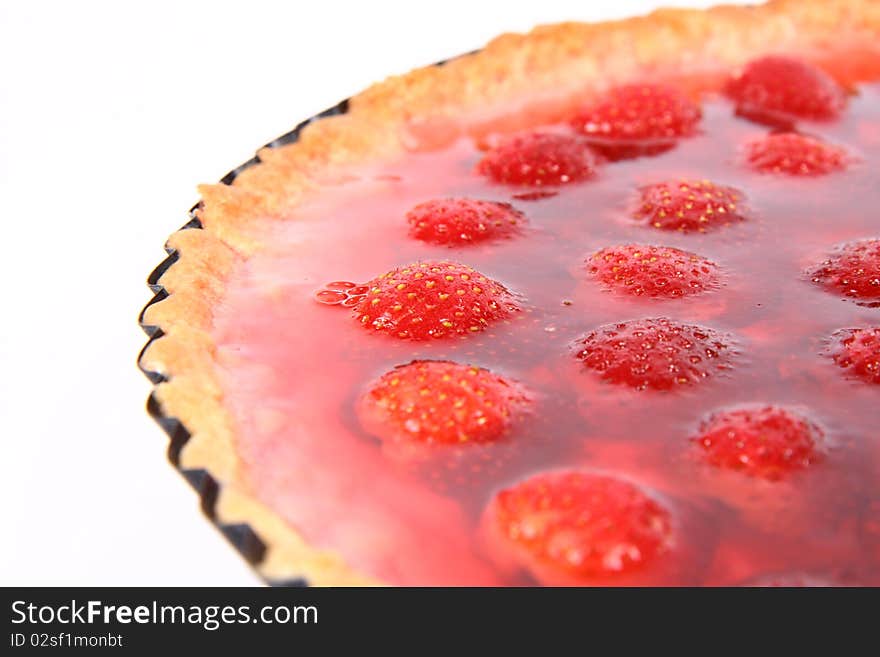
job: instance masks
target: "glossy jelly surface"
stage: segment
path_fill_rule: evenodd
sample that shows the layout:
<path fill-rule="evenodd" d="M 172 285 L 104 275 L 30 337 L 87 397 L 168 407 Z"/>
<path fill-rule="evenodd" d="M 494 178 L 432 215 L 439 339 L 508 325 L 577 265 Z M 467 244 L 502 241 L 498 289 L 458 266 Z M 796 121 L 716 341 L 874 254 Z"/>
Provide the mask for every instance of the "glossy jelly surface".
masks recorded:
<path fill-rule="evenodd" d="M 314 545 L 340 555 L 351 567 L 385 582 L 407 585 L 639 584 L 724 585 L 774 580 L 880 585 L 880 390 L 869 353 L 854 370 L 835 358 L 837 331 L 880 326 L 880 294 L 849 295 L 812 281 L 810 274 L 843 244 L 880 237 L 880 83 L 862 84 L 836 120 L 799 123 L 798 130 L 847 150 L 847 165 L 820 176 L 776 173 L 750 168 L 745 146 L 774 129 L 736 115 L 733 103 L 720 96 L 706 96 L 696 133 L 657 153 L 597 163 L 592 177 L 533 188 L 497 183 L 477 172 L 483 152 L 468 138 L 439 151 L 415 153 L 324 189 L 300 206 L 287 221 L 267 228 L 266 247 L 237 271 L 214 321 L 225 396 L 239 430 L 239 451 L 251 491 Z M 500 440 L 433 442 L 402 450 L 365 429 L 357 410 L 370 385 L 388 372 L 416 360 L 442 360 L 484 368 L 527 391 L 528 409 L 511 417 Z M 404 264 L 457 262 L 506 287 L 518 308 L 477 330 L 430 339 L 405 339 L 364 325 L 347 299 L 346 288 L 368 296 L 371 280 Z M 538 521 L 509 523 L 500 538 L 492 514 L 500 492 L 543 473 L 574 470 L 633 484 L 635 499 L 650 509 L 636 539 L 591 552 L 590 537 L 609 534 L 578 515 L 578 533 L 554 531 L 539 548 L 543 560 L 562 554 L 570 568 L 531 564 Z M 754 406 L 786 408 L 817 436 L 809 457 L 786 469 L 787 451 L 771 455 L 774 477 L 753 476 L 731 456 L 708 460 L 699 440 L 701 429 L 717 413 Z M 509 204 L 525 218 L 510 235 L 451 246 L 415 239 L 405 217 L 420 203 L 454 196 Z M 658 182 L 707 180 L 737 191 L 737 220 L 703 230 L 669 230 L 643 219 L 639 191 Z M 625 347 L 611 336 L 609 357 L 590 367 L 578 355 L 584 337 L 594 332 L 659 318 L 723 339 L 723 367 L 691 333 L 682 345 L 686 376 L 668 359 L 651 360 L 671 343 L 648 335 Z M 670 247 L 692 255 L 704 272 L 689 270 L 677 294 L 656 293 L 658 270 L 634 265 L 622 275 L 647 279 L 619 282 L 604 264 L 599 278 L 589 259 L 604 249 L 623 245 Z M 643 350 L 652 369 L 639 372 L 639 354 L 620 381 L 605 375 L 622 349 Z M 762 449 L 760 433 L 751 433 L 744 459 Z M 364 288 L 338 287 L 321 294 L 330 282 L 352 282 Z M 528 500 L 530 512 L 542 508 L 541 496 Z M 546 127 L 570 135 L 570 124 Z"/>

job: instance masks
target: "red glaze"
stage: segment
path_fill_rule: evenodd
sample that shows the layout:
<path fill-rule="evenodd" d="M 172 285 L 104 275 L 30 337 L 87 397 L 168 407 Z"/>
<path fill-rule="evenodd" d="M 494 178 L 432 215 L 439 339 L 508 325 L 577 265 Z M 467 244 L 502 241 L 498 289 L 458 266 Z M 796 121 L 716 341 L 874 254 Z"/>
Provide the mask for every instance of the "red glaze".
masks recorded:
<path fill-rule="evenodd" d="M 534 568 L 528 554 L 486 536 L 497 494 L 550 472 L 574 470 L 624 483 L 659 522 L 657 534 L 636 532 L 643 561 L 622 559 L 626 571 L 597 577 L 563 573 L 562 583 L 736 584 L 768 580 L 780 573 L 846 573 L 846 582 L 880 583 L 880 434 L 877 429 L 878 389 L 860 352 L 847 355 L 845 330 L 880 324 L 869 276 L 838 268 L 853 261 L 835 256 L 835 245 L 879 238 L 880 85 L 863 83 L 835 119 L 809 125 L 808 133 L 857 155 L 858 160 L 828 176 L 767 175 L 743 165 L 742 151 L 756 135 L 756 124 L 735 114 L 735 104 L 725 98 L 704 98 L 699 132 L 652 156 L 605 163 L 600 167 L 568 123 L 539 128 L 577 148 L 557 152 L 538 147 L 541 176 L 521 151 L 484 151 L 468 138 L 365 170 L 312 194 L 285 221 L 266 226 L 265 248 L 244 263 L 231 279 L 213 328 L 224 399 L 236 426 L 241 466 L 254 496 L 297 529 L 310 543 L 337 554 L 357 570 L 393 584 L 527 584 L 557 580 L 558 568 Z M 529 391 L 528 412 L 505 424 L 501 439 L 454 445 L 414 464 L 393 457 L 378 430 L 365 428 L 357 406 L 375 382 L 398 367 L 422 359 L 476 366 Z M 773 480 L 708 464 L 692 440 L 707 416 L 751 405 L 789 407 L 823 430 L 822 458 Z M 433 308 L 406 306 L 389 279 L 375 278 L 411 263 L 444 262 L 469 267 L 487 280 L 479 295 L 491 294 L 500 313 L 474 332 L 466 321 L 436 339 L 413 333 L 403 339 L 372 327 L 367 284 L 380 288 L 380 302 L 437 329 Z M 527 217 L 516 237 L 453 247 L 417 240 L 407 232 L 406 213 L 427 200 L 467 197 L 509 204 Z M 651 268 L 633 270 L 643 294 L 628 294 L 584 265 L 592 255 L 620 244 L 672 248 L 701 257 L 699 294 L 663 295 Z M 607 376 L 574 357 L 572 343 L 605 327 L 662 317 L 682 330 L 670 342 L 684 361 L 653 351 L 645 340 L 622 340 L 621 352 L 645 357 L 630 364 L 683 365 L 688 385 L 675 384 L 676 371 L 620 369 Z M 737 203 L 718 226 L 685 204 L 668 222 L 648 211 L 635 218 L 633 200 L 646 185 L 679 180 L 707 180 L 733 190 L 718 203 Z M 599 556 L 603 548 L 576 532 L 553 545 L 587 545 Z M 611 505 L 596 511 L 611 517 L 629 506 Z M 831 256 L 815 284 L 807 274 Z M 692 363 L 711 347 L 719 356 Z M 845 277 L 866 281 L 865 286 L 839 283 Z M 371 319 L 362 326 L 357 310 Z"/>

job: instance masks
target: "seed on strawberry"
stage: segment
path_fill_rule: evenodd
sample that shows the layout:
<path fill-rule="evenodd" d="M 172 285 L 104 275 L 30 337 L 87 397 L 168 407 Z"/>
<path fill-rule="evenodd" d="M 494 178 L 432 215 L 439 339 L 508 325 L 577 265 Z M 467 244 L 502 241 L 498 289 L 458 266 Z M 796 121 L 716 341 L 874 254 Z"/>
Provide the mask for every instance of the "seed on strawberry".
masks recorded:
<path fill-rule="evenodd" d="M 794 471 L 803 469 L 820 460 L 823 432 L 818 426 L 806 418 L 787 409 L 776 406 L 752 406 L 716 413 L 703 423 L 699 435 L 693 440 L 706 462 L 716 467 L 738 471 L 750 476 L 776 481 Z"/>
<path fill-rule="evenodd" d="M 640 202 L 634 213 L 634 218 L 641 222 L 658 229 L 685 232 L 705 232 L 723 227 L 745 220 L 746 216 L 743 205 L 744 195 L 738 190 L 728 186 L 718 185 L 706 180 L 683 180 L 671 182 L 664 182 L 642 187 L 640 191 Z"/>
<path fill-rule="evenodd" d="M 536 187 L 565 185 L 586 180 L 595 175 L 597 160 L 584 138 L 568 134 L 534 132 L 508 138 L 487 152 L 477 166 L 477 172 L 501 184 Z"/>
<path fill-rule="evenodd" d="M 843 369 L 851 376 L 866 382 L 880 385 L 880 327 L 842 329 L 832 334 L 832 342 L 828 349 L 828 353 L 836 364 Z"/>
<path fill-rule="evenodd" d="M 378 277 L 367 284 L 368 290 L 355 307 L 355 316 L 364 327 L 403 339 L 418 340 L 463 336 L 480 332 L 495 322 L 510 318 L 519 308 L 514 295 L 501 284 L 464 265 L 448 261 L 417 262 L 395 269 Z"/>
<path fill-rule="evenodd" d="M 726 86 L 726 93 L 735 103 L 739 114 L 755 121 L 790 128 L 797 119 L 816 120 L 828 120 L 837 117 L 846 106 L 846 94 L 839 84 L 821 69 L 802 60 L 784 56 L 773 55 L 756 59 L 748 63 L 740 73 L 729 80 Z"/>
<path fill-rule="evenodd" d="M 693 134 L 701 117 L 701 111 L 698 105 L 674 88 L 662 84 L 643 83 L 626 85 L 612 88 L 594 103 L 586 108 L 572 121 L 572 125 L 589 139 L 591 146 L 605 156 L 613 160 L 656 154 L 673 146 L 676 140 Z"/>
<path fill-rule="evenodd" d="M 416 206 L 407 213 L 406 218 L 410 226 L 410 234 L 417 239 L 433 244 L 457 246 L 510 237 L 518 233 L 525 222 L 525 216 L 509 204 L 464 198 L 451 198 L 427 201 Z"/>
<path fill-rule="evenodd" d="M 714 375 L 731 369 L 735 351 L 733 341 L 730 336 L 705 327 L 685 324 L 666 318 L 651 318 L 634 320 L 603 326 L 578 339 L 575 344 L 576 358 L 607 382 L 624 385 L 640 390 L 648 389 L 666 391 L 681 387 L 696 385 Z"/>
<path fill-rule="evenodd" d="M 849 159 L 847 152 L 843 149 L 815 138 L 795 133 L 788 132 L 772 134 L 752 140 L 745 145 L 745 160 L 750 167 L 761 172 L 783 174 L 795 176 L 820 176 L 845 169 Z"/>
<path fill-rule="evenodd" d="M 530 403 L 529 395 L 521 385 L 482 368 L 445 361 L 414 361 L 389 371 L 373 383 L 362 397 L 358 406 L 359 416 L 366 430 L 384 441 L 440 445 L 482 443 L 496 441 L 504 437 L 511 425 Z"/>
<path fill-rule="evenodd" d="M 873 305 L 880 302 L 880 238 L 856 241 L 838 246 L 821 264 L 808 270 L 807 274 L 813 282 L 829 291 L 838 293 L 844 296 L 859 300 L 862 305 Z"/>
<path fill-rule="evenodd" d="M 662 505 L 633 484 L 608 476 L 578 471 L 560 471 L 538 474 L 498 493 L 488 508 L 486 520 L 493 533 L 520 564 L 541 579 L 547 572 L 577 577 L 605 577 L 625 574 L 645 567 L 671 548 L 673 541 L 672 515 Z"/>
<path fill-rule="evenodd" d="M 604 248 L 588 258 L 588 269 L 591 274 L 610 289 L 637 296 L 656 298 L 675 298 L 696 294 L 719 287 L 721 274 L 718 266 L 710 260 L 689 252 L 670 247 L 629 244 Z"/>

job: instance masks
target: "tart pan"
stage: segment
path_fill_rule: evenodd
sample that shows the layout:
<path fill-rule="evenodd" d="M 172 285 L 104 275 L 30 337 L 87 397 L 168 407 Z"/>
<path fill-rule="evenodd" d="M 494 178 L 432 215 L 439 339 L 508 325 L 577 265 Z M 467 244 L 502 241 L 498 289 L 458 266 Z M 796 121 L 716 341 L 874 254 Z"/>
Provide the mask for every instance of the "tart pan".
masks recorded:
<path fill-rule="evenodd" d="M 154 419 L 169 438 L 168 459 L 197 493 L 202 511 L 226 539 L 253 568 L 258 567 L 266 554 L 266 545 L 249 524 L 243 523 L 228 524 L 220 521 L 215 511 L 219 487 L 217 481 L 208 470 L 201 468 L 193 469 L 182 467 L 179 457 L 181 450 L 190 437 L 190 433 L 180 419 L 166 414 L 153 391 L 145 404 L 147 412 Z M 169 294 L 159 281 L 163 275 L 178 259 L 179 253 L 166 245 L 167 257 L 148 275 L 147 284 L 154 295 L 141 311 L 138 320 L 140 326 L 149 338 L 139 355 L 137 362 L 139 368 L 154 386 L 167 380 L 166 376 L 145 366 L 142 357 L 153 342 L 162 338 L 163 333 L 160 327 L 147 323 L 144 319 L 147 308 L 167 298 Z M 344 99 L 335 105 L 303 121 L 291 130 L 266 144 L 261 148 L 273 149 L 296 142 L 302 130 L 311 123 L 329 117 L 344 114 L 348 111 L 349 99 Z M 259 156 L 255 156 L 226 173 L 218 182 L 230 186 L 240 173 L 260 162 Z M 188 212 L 189 219 L 178 231 L 203 229 L 196 214 L 201 204 L 197 203 Z M 291 580 L 265 580 L 269 586 L 309 586 L 304 577 Z M 433 64 L 440 67 L 452 60 L 447 59 Z"/>

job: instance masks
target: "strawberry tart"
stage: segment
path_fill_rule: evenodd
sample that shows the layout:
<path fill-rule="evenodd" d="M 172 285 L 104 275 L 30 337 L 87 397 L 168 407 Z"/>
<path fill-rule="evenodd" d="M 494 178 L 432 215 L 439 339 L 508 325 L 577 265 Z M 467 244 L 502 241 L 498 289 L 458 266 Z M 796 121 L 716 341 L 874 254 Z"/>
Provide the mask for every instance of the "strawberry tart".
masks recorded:
<path fill-rule="evenodd" d="M 480 51 L 379 83 L 268 146 L 218 184 L 204 185 L 189 224 L 168 240 L 169 258 L 150 279 L 157 294 L 141 318 L 151 338 L 139 361 L 155 384 L 149 407 L 172 436 L 172 459 L 202 493 L 203 507 L 268 582 L 325 585 L 880 585 L 880 51 L 880 3 L 873 0 L 776 0 L 760 6 L 658 11 L 648 16 L 600 24 L 566 23 L 498 37 Z"/>

